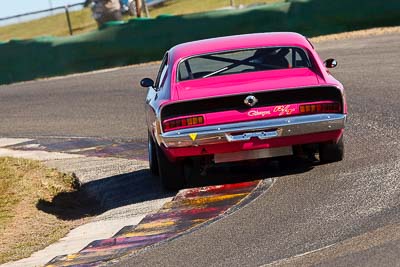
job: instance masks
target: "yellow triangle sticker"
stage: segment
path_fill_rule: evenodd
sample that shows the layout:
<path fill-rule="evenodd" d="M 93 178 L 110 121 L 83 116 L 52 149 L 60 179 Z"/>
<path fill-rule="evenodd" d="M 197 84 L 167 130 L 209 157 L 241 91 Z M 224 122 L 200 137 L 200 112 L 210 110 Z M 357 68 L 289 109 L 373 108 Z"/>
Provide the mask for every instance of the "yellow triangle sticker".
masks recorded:
<path fill-rule="evenodd" d="M 193 133 L 189 134 L 189 135 L 193 142 L 194 141 L 195 141 L 197 137 L 197 133 Z"/>

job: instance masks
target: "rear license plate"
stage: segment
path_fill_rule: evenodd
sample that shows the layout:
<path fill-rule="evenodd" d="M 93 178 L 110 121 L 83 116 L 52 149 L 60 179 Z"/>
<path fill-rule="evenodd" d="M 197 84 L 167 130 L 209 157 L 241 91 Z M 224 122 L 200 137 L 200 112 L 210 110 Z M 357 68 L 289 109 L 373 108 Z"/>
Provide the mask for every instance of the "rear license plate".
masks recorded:
<path fill-rule="evenodd" d="M 287 146 L 289 147 L 283 147 L 264 149 L 252 150 L 242 151 L 231 153 L 215 154 L 214 159 L 215 163 L 231 162 L 247 160 L 255 159 L 268 158 L 293 155 L 293 150 L 291 146 Z"/>

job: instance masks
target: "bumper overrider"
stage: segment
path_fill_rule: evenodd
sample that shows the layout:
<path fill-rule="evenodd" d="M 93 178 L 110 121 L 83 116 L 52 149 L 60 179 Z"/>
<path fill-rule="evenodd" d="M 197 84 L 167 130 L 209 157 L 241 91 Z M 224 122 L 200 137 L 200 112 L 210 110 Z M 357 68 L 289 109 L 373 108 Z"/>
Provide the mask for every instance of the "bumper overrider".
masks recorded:
<path fill-rule="evenodd" d="M 182 129 L 160 134 L 160 141 L 168 148 L 177 148 L 199 146 L 234 142 L 247 141 L 253 138 L 257 138 L 263 140 L 300 135 L 339 130 L 345 128 L 346 114 L 341 114 L 334 113 L 330 114 L 318 114 L 297 116 L 244 122 L 215 125 Z"/>

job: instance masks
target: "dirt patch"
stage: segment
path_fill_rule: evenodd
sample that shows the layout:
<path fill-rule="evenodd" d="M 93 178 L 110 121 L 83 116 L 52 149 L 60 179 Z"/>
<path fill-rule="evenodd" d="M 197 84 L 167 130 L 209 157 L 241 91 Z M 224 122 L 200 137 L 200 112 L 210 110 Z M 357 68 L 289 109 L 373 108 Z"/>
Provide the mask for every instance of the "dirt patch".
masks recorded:
<path fill-rule="evenodd" d="M 75 176 L 60 173 L 54 169 L 49 169 L 43 166 L 40 162 L 22 159 L 6 158 L 0 158 L 0 264 L 6 262 L 23 258 L 28 256 L 32 253 L 43 248 L 65 236 L 71 229 L 87 221 L 90 216 L 92 207 L 90 203 L 79 190 L 79 184 Z M 71 197 L 55 200 L 54 198 L 65 192 Z M 57 211 L 58 216 L 52 211 Z"/>

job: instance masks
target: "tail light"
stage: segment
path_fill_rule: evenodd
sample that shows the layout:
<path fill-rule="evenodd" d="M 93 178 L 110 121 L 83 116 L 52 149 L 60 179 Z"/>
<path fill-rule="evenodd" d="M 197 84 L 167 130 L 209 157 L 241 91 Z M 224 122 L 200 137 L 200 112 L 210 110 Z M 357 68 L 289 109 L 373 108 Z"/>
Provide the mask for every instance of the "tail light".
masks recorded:
<path fill-rule="evenodd" d="M 204 117 L 202 116 L 192 116 L 194 117 L 189 117 L 181 118 L 177 119 L 167 120 L 163 122 L 163 128 L 165 131 L 169 131 L 178 128 L 184 128 L 196 125 L 199 125 L 204 124 Z"/>
<path fill-rule="evenodd" d="M 300 105 L 300 113 L 337 113 L 341 112 L 341 108 L 340 104 L 335 102 L 336 103 L 326 103 L 310 104 Z"/>

